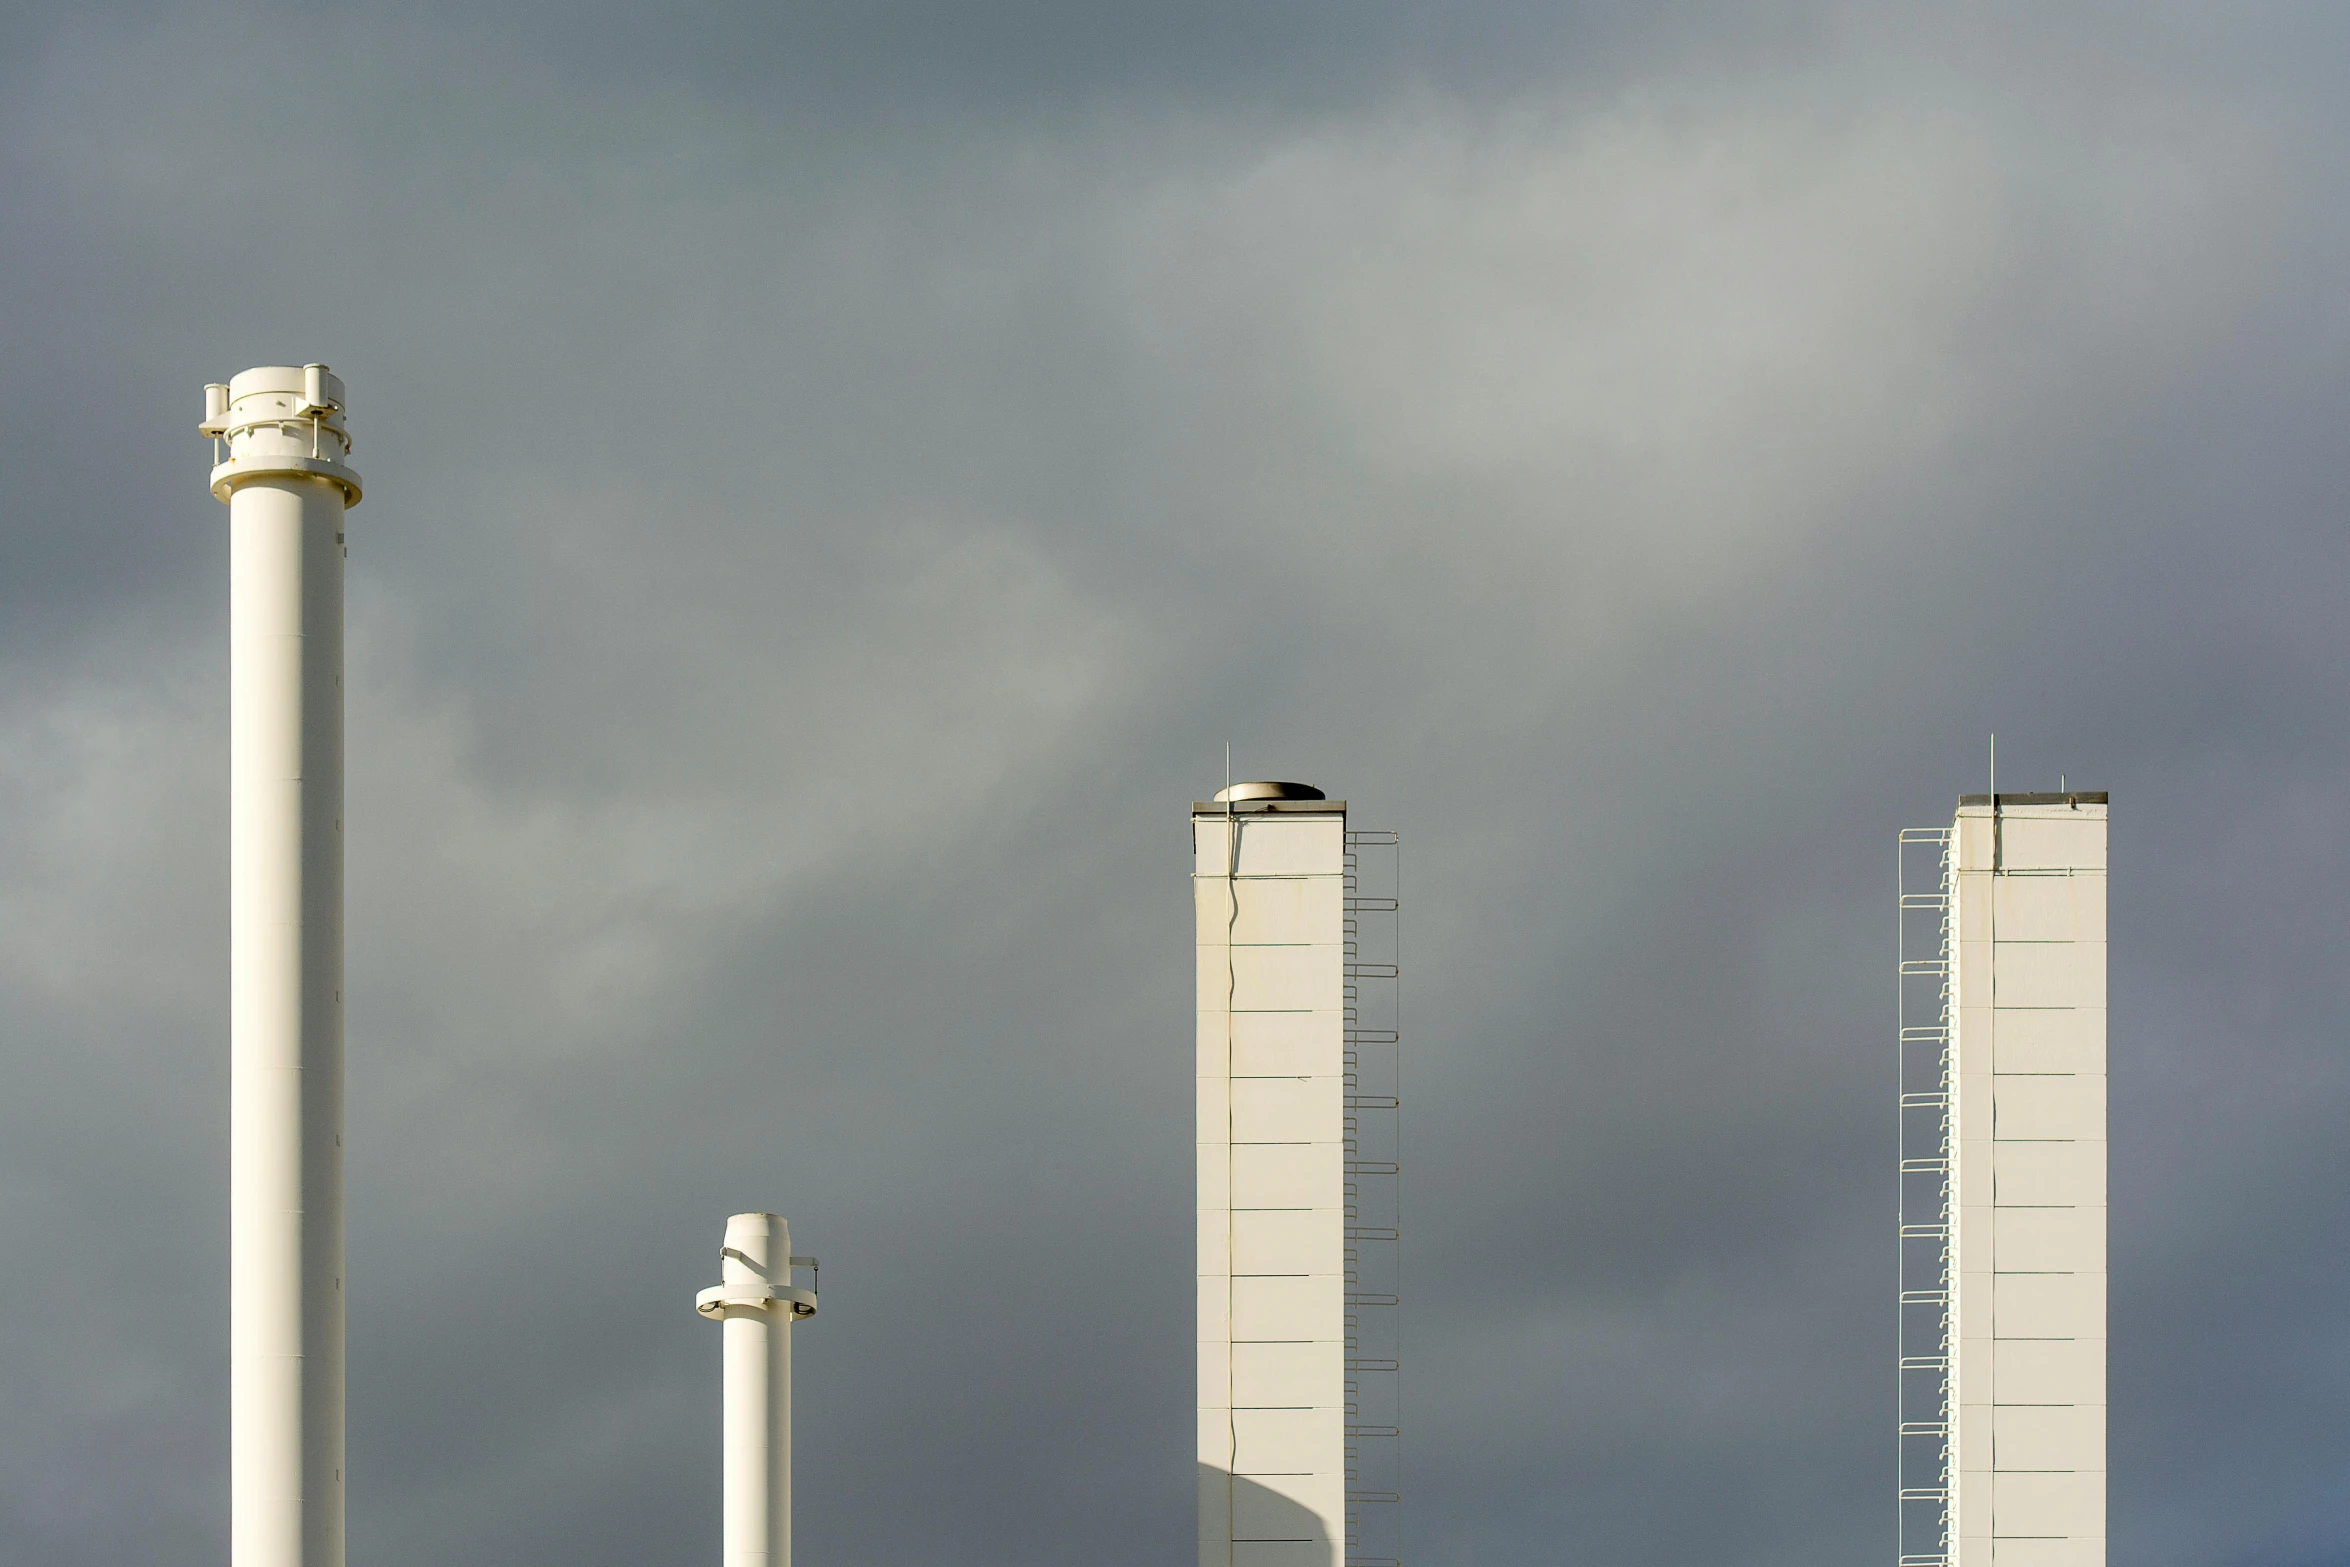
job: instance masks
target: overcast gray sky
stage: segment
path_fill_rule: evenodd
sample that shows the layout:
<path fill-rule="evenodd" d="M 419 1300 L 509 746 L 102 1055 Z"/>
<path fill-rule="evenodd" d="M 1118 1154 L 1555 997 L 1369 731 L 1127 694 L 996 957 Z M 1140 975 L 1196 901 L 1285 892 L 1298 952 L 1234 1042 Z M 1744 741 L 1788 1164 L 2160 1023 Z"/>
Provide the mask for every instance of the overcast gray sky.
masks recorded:
<path fill-rule="evenodd" d="M 1892 1553 L 1892 837 L 1983 787 L 1993 730 L 2001 785 L 2113 791 L 2112 1548 L 2138 1567 L 2350 1564 L 2350 1082 L 2343 945 L 2350 928 L 2349 24 L 2337 7 L 1712 5 L 422 4 L 16 7 L 0 25 L 0 1557 L 30 1567 L 218 1563 L 226 1552 L 226 513 L 205 494 L 199 387 L 255 363 L 327 360 L 348 379 L 361 473 L 349 572 L 350 1533 L 354 1565 L 689 1563 L 717 1550 L 716 1335 L 690 1311 L 731 1210 L 774 1207 L 828 1264 L 825 1314 L 798 1335 L 798 1541 L 810 1564 L 1187 1564 L 1193 1549 L 1188 803 L 1238 773 L 1311 780 L 1404 837 L 1410 1561 L 1817 1566 Z"/>

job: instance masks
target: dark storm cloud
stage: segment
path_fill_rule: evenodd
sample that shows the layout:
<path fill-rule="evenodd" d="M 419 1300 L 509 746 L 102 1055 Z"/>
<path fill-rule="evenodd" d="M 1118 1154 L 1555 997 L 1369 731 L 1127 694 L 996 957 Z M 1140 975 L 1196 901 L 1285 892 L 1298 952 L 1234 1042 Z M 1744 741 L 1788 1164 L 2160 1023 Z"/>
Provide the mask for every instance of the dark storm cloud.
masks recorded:
<path fill-rule="evenodd" d="M 1106 8 L 1063 0 L 1027 0 L 977 11 L 942 0 L 764 6 L 741 0 L 707 0 L 663 10 L 517 3 L 485 16 L 471 7 L 438 7 L 437 27 L 497 40 L 583 81 L 662 80 L 781 111 L 845 118 L 863 127 L 876 118 L 928 120 L 938 114 L 1031 117 L 1104 110 L 1277 107 L 1284 115 L 1325 110 L 1417 85 L 1500 87 L 1555 84 L 1562 71 L 1583 75 L 1635 58 L 1685 50 L 1696 36 L 1733 50 L 1818 35 L 1820 19 L 1802 10 L 1765 8 L 1743 17 L 1702 6 L 1467 4 L 1438 13 L 1404 3 L 1308 3 L 1267 8 L 1235 0 L 1152 8 Z"/>
<path fill-rule="evenodd" d="M 690 1310 L 727 1211 L 773 1204 L 828 1263 L 826 1311 L 801 1342 L 800 1541 L 809 1561 L 1187 1561 L 1192 1437 L 1185 807 L 1221 769 L 1314 779 L 1406 838 L 1413 1557 L 1811 1562 L 1887 1549 L 1890 836 L 1978 788 L 1994 728 L 2003 779 L 2114 790 L 2114 1542 L 2148 1564 L 2329 1559 L 2343 1550 L 2340 1140 L 2345 897 L 2342 146 L 2331 17 L 1984 12 L 1929 30 L 1874 9 L 1329 8 L 600 11 L 98 11 L 9 21 L 0 238 L 10 262 L 0 649 L 0 1255 L 0 1548 L 31 1564 L 217 1558 L 225 1530 L 222 534 L 193 431 L 196 386 L 257 361 L 324 357 L 349 376 L 368 503 L 354 516 L 350 606 L 353 1558 L 621 1562 L 715 1548 L 714 1345 Z"/>

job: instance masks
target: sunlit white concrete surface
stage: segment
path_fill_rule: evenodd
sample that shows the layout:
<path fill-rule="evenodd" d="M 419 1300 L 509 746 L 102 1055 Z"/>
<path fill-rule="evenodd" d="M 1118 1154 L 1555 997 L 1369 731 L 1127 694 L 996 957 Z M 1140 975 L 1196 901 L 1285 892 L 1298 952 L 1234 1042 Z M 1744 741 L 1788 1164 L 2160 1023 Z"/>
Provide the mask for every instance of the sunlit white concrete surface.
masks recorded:
<path fill-rule="evenodd" d="M 1345 1558 L 1345 1176 L 1344 1007 L 1345 803 L 1265 794 L 1277 786 L 1241 785 L 1232 800 L 1195 804 L 1193 816 L 1197 999 L 1199 1561 L 1202 1567 L 1329 1567 Z"/>
<path fill-rule="evenodd" d="M 1956 1092 L 1953 1108 L 1953 1504 L 1955 1567 L 2104 1567 L 2106 1531 L 2106 970 L 2107 804 L 2100 795 L 1968 797 L 1953 823 L 1952 982 Z"/>

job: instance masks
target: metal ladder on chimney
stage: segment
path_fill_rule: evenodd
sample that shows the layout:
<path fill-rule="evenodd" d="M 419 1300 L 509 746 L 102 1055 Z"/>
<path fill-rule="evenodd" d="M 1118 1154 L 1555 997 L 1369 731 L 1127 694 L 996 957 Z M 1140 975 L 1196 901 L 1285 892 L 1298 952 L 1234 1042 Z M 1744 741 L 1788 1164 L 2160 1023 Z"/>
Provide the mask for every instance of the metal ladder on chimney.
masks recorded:
<path fill-rule="evenodd" d="M 1346 834 L 1345 939 L 1345 1238 L 1346 1299 L 1345 1448 L 1346 1567 L 1400 1567 L 1402 1434 L 1400 1387 L 1400 1040 L 1400 846 L 1395 832 L 1361 831 Z"/>
<path fill-rule="evenodd" d="M 1950 963 L 1950 829 L 1903 829 L 1897 847 L 1899 1147 L 1899 1289 L 1896 1477 L 1898 1567 L 1950 1567 L 1955 1544 L 1951 1507 L 1953 1391 L 1951 1384 L 1952 1241 L 1951 1136 L 1952 1093 Z"/>

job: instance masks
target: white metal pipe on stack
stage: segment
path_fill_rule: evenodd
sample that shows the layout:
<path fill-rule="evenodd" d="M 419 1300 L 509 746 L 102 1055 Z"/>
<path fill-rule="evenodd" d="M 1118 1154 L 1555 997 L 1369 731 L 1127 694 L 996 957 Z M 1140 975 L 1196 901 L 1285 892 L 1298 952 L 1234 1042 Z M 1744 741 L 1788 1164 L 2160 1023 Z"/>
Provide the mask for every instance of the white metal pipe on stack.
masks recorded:
<path fill-rule="evenodd" d="M 203 432 L 216 442 L 211 490 L 231 508 L 231 1542 L 233 1567 L 341 1567 L 344 1559 L 344 1421 L 342 941 L 343 807 L 342 586 L 345 511 L 361 497 L 350 467 L 342 383 L 322 365 L 257 367 L 207 389 Z"/>
<path fill-rule="evenodd" d="M 787 1221 L 770 1213 L 743 1213 L 728 1219 L 722 1256 L 721 1285 L 700 1293 L 696 1309 L 722 1326 L 723 1561 L 726 1567 L 789 1567 L 791 1555 L 791 1506 L 790 1325 L 816 1311 L 815 1294 L 789 1284 L 793 1263 L 813 1266 L 813 1259 L 792 1258 Z"/>

